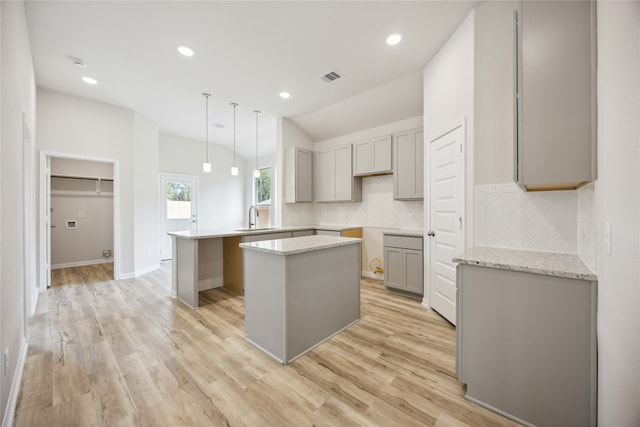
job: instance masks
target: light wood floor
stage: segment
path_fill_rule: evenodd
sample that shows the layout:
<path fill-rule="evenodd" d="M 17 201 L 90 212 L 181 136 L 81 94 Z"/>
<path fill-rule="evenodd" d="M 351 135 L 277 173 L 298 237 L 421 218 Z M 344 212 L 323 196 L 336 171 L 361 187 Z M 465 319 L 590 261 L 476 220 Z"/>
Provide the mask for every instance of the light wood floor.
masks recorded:
<path fill-rule="evenodd" d="M 113 263 L 105 263 L 99 264 L 78 267 L 70 267 L 58 269 L 53 269 L 51 272 L 51 287 L 66 285 L 91 284 L 89 283 L 103 282 L 113 280 L 114 274 Z"/>
<path fill-rule="evenodd" d="M 135 279 L 99 282 L 82 286 L 66 285 L 52 288 L 41 295 L 36 314 L 28 324 L 29 348 L 15 418 L 15 426 L 111 425 L 116 426 L 152 425 L 165 426 L 305 426 L 316 425 L 339 426 L 503 426 L 514 425 L 511 421 L 465 400 L 463 387 L 454 377 L 455 332 L 453 327 L 435 313 L 427 310 L 416 301 L 385 293 L 380 283 L 362 280 L 362 321 L 287 366 L 282 366 L 246 342 L 243 320 L 243 297 L 221 289 L 200 293 L 200 309 L 193 311 L 170 297 L 170 265 L 164 264 L 161 269 Z"/>

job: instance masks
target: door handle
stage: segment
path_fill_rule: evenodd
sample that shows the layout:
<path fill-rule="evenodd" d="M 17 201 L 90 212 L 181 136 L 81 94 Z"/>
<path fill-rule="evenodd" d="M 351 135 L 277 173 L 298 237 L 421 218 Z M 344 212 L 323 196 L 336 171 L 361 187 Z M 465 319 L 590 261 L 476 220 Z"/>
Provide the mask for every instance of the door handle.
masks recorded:
<path fill-rule="evenodd" d="M 56 228 L 56 225 L 52 225 L 49 227 L 53 228 Z"/>
<path fill-rule="evenodd" d="M 435 236 L 435 232 L 431 231 L 430 230 L 427 234 L 427 236 L 433 237 Z"/>

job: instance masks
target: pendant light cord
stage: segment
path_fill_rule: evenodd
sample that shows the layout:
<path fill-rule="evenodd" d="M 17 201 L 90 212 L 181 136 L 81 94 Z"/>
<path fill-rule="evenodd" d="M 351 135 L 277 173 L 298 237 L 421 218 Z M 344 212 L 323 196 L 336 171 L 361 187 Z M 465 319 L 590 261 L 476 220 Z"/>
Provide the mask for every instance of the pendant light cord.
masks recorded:
<path fill-rule="evenodd" d="M 258 119 L 261 113 L 260 111 L 254 111 L 254 112 L 256 115 L 256 157 L 255 161 L 256 163 L 256 171 L 259 171 L 258 166 Z"/>
<path fill-rule="evenodd" d="M 211 95 L 207 93 L 204 93 L 205 99 L 205 119 L 206 127 L 205 132 L 206 154 L 206 163 L 209 163 L 209 156 L 208 135 L 208 100 Z"/>
<path fill-rule="evenodd" d="M 233 137 L 234 163 L 234 167 L 236 167 L 236 116 L 236 107 L 239 105 L 236 103 L 232 103 L 233 109 Z"/>

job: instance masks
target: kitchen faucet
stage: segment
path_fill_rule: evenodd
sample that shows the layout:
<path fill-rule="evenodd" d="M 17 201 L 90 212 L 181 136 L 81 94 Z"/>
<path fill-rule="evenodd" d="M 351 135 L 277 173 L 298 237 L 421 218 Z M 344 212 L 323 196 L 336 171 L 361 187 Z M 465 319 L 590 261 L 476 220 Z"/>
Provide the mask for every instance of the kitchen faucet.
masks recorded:
<path fill-rule="evenodd" d="M 259 217 L 259 213 L 258 209 L 255 205 L 251 205 L 248 212 L 248 228 L 252 230 L 252 226 L 256 226 L 257 228 L 257 218 Z M 251 218 L 251 212 L 253 208 L 255 211 L 255 222 L 252 223 Z"/>

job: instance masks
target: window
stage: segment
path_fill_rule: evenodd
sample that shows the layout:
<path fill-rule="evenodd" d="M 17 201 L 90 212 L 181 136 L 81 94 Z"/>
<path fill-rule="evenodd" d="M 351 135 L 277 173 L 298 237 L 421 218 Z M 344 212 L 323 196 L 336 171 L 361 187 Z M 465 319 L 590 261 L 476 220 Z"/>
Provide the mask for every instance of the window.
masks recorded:
<path fill-rule="evenodd" d="M 272 186 L 271 167 L 260 169 L 260 178 L 254 178 L 254 203 L 258 209 L 259 215 L 257 223 L 257 227 L 270 227 L 272 224 L 271 216 L 272 208 Z"/>
<path fill-rule="evenodd" d="M 172 181 L 168 181 L 166 190 L 167 206 L 166 219 L 190 219 L 192 215 L 191 208 L 191 184 L 186 182 Z"/>

